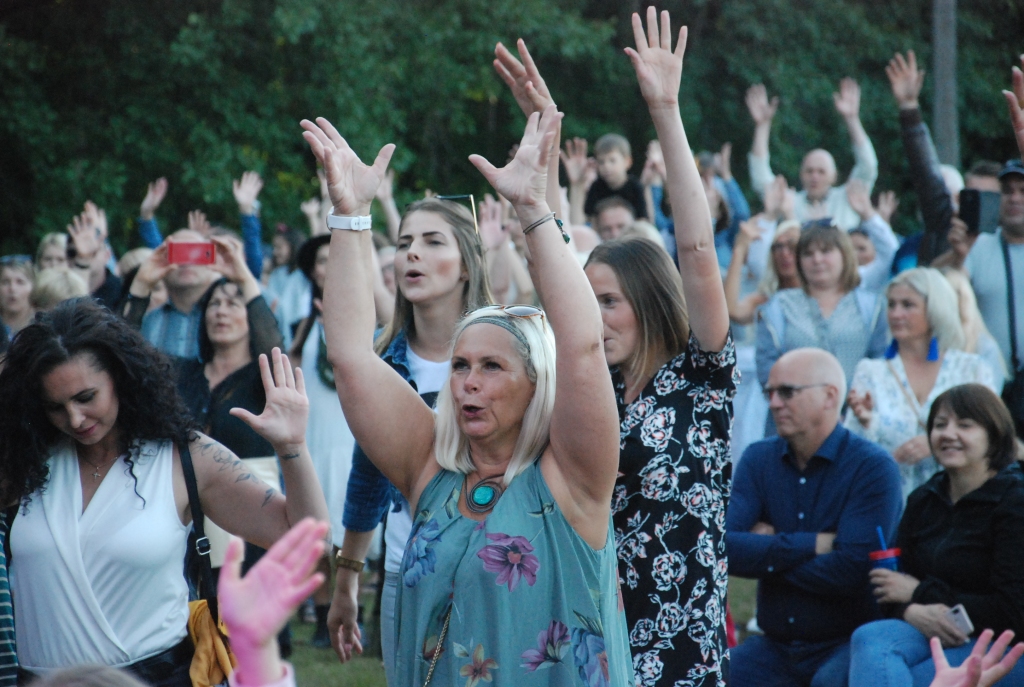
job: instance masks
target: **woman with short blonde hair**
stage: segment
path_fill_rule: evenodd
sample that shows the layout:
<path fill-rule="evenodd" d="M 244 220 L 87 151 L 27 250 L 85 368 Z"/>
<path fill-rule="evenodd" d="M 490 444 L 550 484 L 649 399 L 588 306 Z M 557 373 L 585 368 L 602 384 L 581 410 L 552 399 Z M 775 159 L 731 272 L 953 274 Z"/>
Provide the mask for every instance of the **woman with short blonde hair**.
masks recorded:
<path fill-rule="evenodd" d="M 77 273 L 69 270 L 57 268 L 42 269 L 37 275 L 30 296 L 30 302 L 33 308 L 38 311 L 48 310 L 65 300 L 89 295 L 88 286 L 83 278 Z"/>

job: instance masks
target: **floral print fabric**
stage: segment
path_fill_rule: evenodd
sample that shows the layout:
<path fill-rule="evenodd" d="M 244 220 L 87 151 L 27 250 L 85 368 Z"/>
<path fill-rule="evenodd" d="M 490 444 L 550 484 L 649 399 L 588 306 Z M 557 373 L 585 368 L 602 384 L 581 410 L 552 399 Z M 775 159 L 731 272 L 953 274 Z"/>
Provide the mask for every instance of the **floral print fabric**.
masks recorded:
<path fill-rule="evenodd" d="M 625 404 L 622 374 L 614 373 L 620 413 L 620 467 L 612 507 L 620 575 L 637 687 L 724 687 L 728 674 L 728 652 L 725 629 L 727 569 L 724 535 L 726 510 L 731 484 L 729 439 L 732 420 L 732 402 L 739 380 L 731 334 L 723 350 L 715 353 L 703 352 L 692 335 L 687 350 L 663 366 L 632 403 Z"/>
<path fill-rule="evenodd" d="M 633 687 L 633 669 L 617 580 L 617 561 L 610 521 L 608 542 L 602 551 L 594 551 L 567 523 L 544 481 L 537 463 L 514 479 L 486 519 L 479 522 L 462 516 L 457 507 L 464 476 L 442 471 L 424 491 L 404 555 L 396 616 L 396 685 L 422 685 L 436 654 L 437 662 L 431 687 L 497 687 Z M 446 620 L 450 624 L 443 642 L 438 645 Z"/>

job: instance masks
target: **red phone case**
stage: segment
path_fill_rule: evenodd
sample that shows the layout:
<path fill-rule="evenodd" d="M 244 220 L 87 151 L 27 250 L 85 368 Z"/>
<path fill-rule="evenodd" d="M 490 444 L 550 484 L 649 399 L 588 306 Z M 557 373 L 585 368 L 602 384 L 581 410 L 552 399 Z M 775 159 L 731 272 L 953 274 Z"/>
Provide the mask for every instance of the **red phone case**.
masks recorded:
<path fill-rule="evenodd" d="M 178 242 L 170 241 L 168 245 L 168 263 L 175 264 L 207 265 L 215 263 L 215 248 L 213 242 Z"/>

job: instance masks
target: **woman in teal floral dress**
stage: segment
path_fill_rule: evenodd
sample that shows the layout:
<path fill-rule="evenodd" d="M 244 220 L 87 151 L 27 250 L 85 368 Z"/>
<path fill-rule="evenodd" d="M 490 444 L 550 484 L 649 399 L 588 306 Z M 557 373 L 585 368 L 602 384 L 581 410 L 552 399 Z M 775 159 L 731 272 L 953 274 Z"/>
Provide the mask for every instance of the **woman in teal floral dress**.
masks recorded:
<path fill-rule="evenodd" d="M 472 311 L 455 327 L 449 383 L 439 392 L 436 418 L 417 393 L 372 351 L 373 311 L 369 231 L 334 231 L 323 311 L 327 344 L 342 407 L 360 447 L 409 501 L 415 524 L 405 552 L 396 616 L 396 684 L 403 687 L 475 685 L 621 687 L 633 684 L 632 665 L 618 587 L 610 508 L 618 461 L 617 414 L 613 389 L 602 351 L 602 320 L 595 297 L 548 204 L 557 197 L 558 131 L 562 115 L 551 105 L 530 117 L 515 158 L 500 171 L 478 155 L 470 158 L 497 191 L 512 202 L 526 234 L 531 276 L 547 312 L 529 306 L 493 307 Z M 325 168 L 334 211 L 339 217 L 365 217 L 394 148 L 386 145 L 371 168 L 363 164 L 327 120 L 303 121 L 306 140 Z M 412 287 L 430 291 L 430 279 L 411 273 Z M 362 220 L 328 220 L 339 226 L 362 225 Z"/>

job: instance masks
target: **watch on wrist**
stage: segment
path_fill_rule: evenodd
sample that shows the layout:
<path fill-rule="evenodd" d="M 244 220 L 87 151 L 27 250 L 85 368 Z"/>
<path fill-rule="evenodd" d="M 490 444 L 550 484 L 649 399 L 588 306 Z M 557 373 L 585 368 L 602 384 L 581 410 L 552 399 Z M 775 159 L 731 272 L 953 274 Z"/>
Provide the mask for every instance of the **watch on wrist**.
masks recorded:
<path fill-rule="evenodd" d="M 371 216 L 341 216 L 335 215 L 333 208 L 326 218 L 327 227 L 332 230 L 363 231 L 371 228 Z"/>
<path fill-rule="evenodd" d="M 364 567 L 364 562 L 351 559 L 342 556 L 342 553 L 339 549 L 335 554 L 335 562 L 337 567 L 349 569 L 357 573 L 361 573 Z"/>

